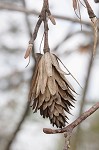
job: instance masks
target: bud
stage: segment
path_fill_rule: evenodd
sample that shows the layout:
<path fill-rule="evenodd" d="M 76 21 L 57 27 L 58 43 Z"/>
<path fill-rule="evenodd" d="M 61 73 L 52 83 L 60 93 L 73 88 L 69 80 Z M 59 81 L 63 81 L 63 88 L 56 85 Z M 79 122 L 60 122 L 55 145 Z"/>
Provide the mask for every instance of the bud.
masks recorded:
<path fill-rule="evenodd" d="M 33 46 L 33 44 L 29 44 L 24 57 L 26 60 L 27 56 L 28 58 L 32 50 Z"/>
<path fill-rule="evenodd" d="M 55 18 L 51 15 L 48 16 L 53 25 L 57 25 L 56 24 Z"/>

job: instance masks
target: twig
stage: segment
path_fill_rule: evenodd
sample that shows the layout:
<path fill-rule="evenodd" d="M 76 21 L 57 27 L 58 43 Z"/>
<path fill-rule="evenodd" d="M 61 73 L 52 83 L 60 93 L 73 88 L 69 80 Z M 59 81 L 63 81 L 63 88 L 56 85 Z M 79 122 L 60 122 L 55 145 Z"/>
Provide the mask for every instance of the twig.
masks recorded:
<path fill-rule="evenodd" d="M 44 22 L 44 36 L 45 34 L 44 41 L 44 52 L 49 51 L 48 38 L 48 26 L 47 19 L 47 15 L 53 17 L 54 18 L 51 14 L 50 9 L 49 11 L 49 7 L 48 0 L 44 0 L 43 5 L 41 12 L 39 16 L 39 18 L 37 22 L 33 33 L 31 38 L 29 42 L 29 44 L 24 57 L 26 59 L 30 54 L 32 50 L 34 43 L 35 40 L 37 36 L 37 34 L 42 22 Z"/>
<path fill-rule="evenodd" d="M 28 105 L 27 103 L 26 108 L 17 126 L 16 125 L 16 130 L 15 128 L 14 132 L 11 137 L 8 141 L 7 146 L 6 144 L 5 150 L 10 150 L 10 147 L 13 142 L 13 141 L 15 138 L 18 132 L 26 117 L 29 111 L 29 103 Z"/>
<path fill-rule="evenodd" d="M 12 135 L 7 144 L 5 148 L 5 150 L 10 150 L 10 148 L 17 135 L 19 131 L 27 116 L 29 111 L 29 103 L 27 103 L 26 106 L 25 111 L 24 111 L 22 116 L 19 121 L 19 122 L 16 127 Z M 27 18 L 27 14 L 25 17 L 28 29 L 28 32 L 31 38 L 31 29 L 28 17 Z M 25 0 L 21 1 L 23 2 L 24 7 L 26 7 Z M 33 48 L 33 57 L 34 55 L 34 46 Z M 33 70 L 33 67 L 32 68 Z"/>
<path fill-rule="evenodd" d="M 31 38 L 32 34 L 31 25 L 29 19 L 27 15 L 27 13 L 25 13 L 25 21 L 27 25 L 28 33 Z M 26 8 L 26 4 L 25 0 L 22 0 L 22 1 L 24 8 Z"/>
<path fill-rule="evenodd" d="M 68 132 L 64 134 L 65 140 L 64 149 L 62 150 L 68 150 L 70 147 L 70 139 L 72 134 L 71 130 L 70 132 Z"/>
<path fill-rule="evenodd" d="M 99 0 L 94 0 L 95 3 L 99 3 Z"/>
<path fill-rule="evenodd" d="M 92 114 L 97 110 L 99 109 L 99 102 L 97 102 L 97 103 L 90 108 L 90 109 L 85 112 L 73 122 L 69 125 L 68 126 L 61 129 L 55 129 L 57 130 L 47 128 L 43 128 L 43 132 L 47 134 L 54 134 L 58 133 L 71 132 L 73 131 L 73 129 L 86 119 L 88 117 Z"/>
<path fill-rule="evenodd" d="M 34 15 L 38 16 L 40 13 L 38 11 L 26 9 L 27 8 L 17 6 L 17 5 L 10 3 L 12 4 L 8 3 L 0 3 L 0 9 L 4 9 L 12 11 L 16 11 L 26 13 L 28 15 Z M 75 23 L 79 23 L 81 22 L 77 19 L 64 16 L 58 15 L 54 15 L 56 14 L 52 15 L 57 19 L 59 19 L 65 21 L 70 21 Z M 82 24 L 84 25 L 91 26 L 90 22 L 84 21 L 82 19 Z"/>
<path fill-rule="evenodd" d="M 89 61 L 88 64 L 88 70 L 87 68 L 88 72 L 87 70 L 87 75 L 85 83 L 84 91 L 83 92 L 83 96 L 81 100 L 80 109 L 79 113 L 78 114 L 79 117 L 82 113 L 84 108 L 84 105 L 86 101 L 84 100 L 86 100 L 86 96 L 88 88 L 88 86 L 90 78 L 92 68 L 93 64 L 93 57 L 92 53 Z M 80 131 L 80 124 L 77 128 L 76 133 L 76 137 L 75 135 L 76 138 L 75 139 L 74 146 L 74 150 L 76 150 L 77 144 L 79 140 L 80 142 L 80 135 L 79 137 Z"/>

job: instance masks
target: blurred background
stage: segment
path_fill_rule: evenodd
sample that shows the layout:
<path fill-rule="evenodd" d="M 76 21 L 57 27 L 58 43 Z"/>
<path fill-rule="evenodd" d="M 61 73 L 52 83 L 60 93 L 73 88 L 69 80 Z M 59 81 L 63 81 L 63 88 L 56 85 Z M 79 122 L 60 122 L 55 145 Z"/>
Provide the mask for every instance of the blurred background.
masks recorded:
<path fill-rule="evenodd" d="M 31 56 L 30 63 L 27 68 L 25 68 L 28 63 L 28 59 L 24 60 L 24 55 L 27 48 L 31 33 L 32 33 L 37 21 L 39 13 L 42 7 L 43 0 L 0 0 L 0 150 L 62 150 L 64 145 L 64 136 L 59 134 L 55 135 L 47 135 L 43 133 L 42 129 L 45 127 L 52 127 L 50 124 L 48 119 L 43 119 L 38 113 L 34 114 L 31 109 L 27 104 L 28 98 L 28 94 L 33 70 L 34 62 L 33 58 Z M 50 8 L 53 14 L 56 18 L 56 24 L 54 27 L 49 20 L 49 42 L 52 52 L 58 56 L 73 75 L 79 82 L 83 89 L 81 89 L 77 83 L 71 77 L 67 76 L 68 79 L 75 89 L 79 95 L 75 95 L 77 100 L 75 106 L 71 112 L 74 115 L 69 115 L 69 123 L 76 119 L 80 114 L 91 107 L 95 102 L 99 101 L 99 30 L 98 33 L 98 41 L 97 45 L 96 56 L 92 62 L 92 54 L 94 39 L 94 35 L 92 27 L 87 12 L 86 8 L 80 3 L 80 8 L 82 19 L 82 32 L 81 29 L 81 25 L 72 7 L 72 0 L 67 1 L 65 0 L 50 0 Z M 83 122 L 80 126 L 76 128 L 71 139 L 71 150 L 99 150 L 99 109 L 96 112 Z M 43 31 L 43 26 L 41 26 L 36 40 L 34 46 L 34 52 L 43 52 L 43 43 L 40 49 L 40 44 L 42 39 Z M 99 17 L 99 3 L 95 3 L 94 0 L 90 0 L 90 4 L 92 7 L 98 19 Z"/>

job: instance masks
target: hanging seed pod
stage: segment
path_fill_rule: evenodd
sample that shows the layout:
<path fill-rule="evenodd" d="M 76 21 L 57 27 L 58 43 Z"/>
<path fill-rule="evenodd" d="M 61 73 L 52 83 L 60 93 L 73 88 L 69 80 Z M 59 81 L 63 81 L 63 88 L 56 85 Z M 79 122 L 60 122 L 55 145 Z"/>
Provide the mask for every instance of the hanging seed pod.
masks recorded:
<path fill-rule="evenodd" d="M 34 111 L 35 112 L 38 110 L 40 110 L 40 114 L 44 117 L 42 118 L 49 118 L 53 126 L 55 125 L 60 128 L 64 127 L 67 122 L 68 116 L 67 118 L 67 113 L 70 113 L 71 106 L 72 107 L 75 100 L 72 92 L 76 92 L 67 80 L 65 76 L 66 75 L 64 71 L 61 70 L 57 57 L 49 52 L 47 52 L 43 55 L 40 55 L 40 56 L 37 62 L 35 70 L 33 75 L 31 87 L 29 96 L 29 100 L 32 104 L 32 108 Z"/>

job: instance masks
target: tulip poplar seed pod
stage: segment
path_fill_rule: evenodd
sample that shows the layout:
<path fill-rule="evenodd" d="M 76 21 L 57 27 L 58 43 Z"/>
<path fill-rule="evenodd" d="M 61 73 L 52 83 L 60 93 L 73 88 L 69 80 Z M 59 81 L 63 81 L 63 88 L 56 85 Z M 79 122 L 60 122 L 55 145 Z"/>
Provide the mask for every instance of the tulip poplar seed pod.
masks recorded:
<path fill-rule="evenodd" d="M 32 80 L 29 96 L 29 102 L 32 103 L 32 110 L 33 108 L 34 112 L 37 112 L 37 110 L 40 110 L 40 114 L 44 117 L 42 118 L 49 118 L 50 121 L 53 126 L 55 125 L 59 128 L 60 128 L 64 127 L 68 120 L 67 113 L 70 113 L 71 106 L 72 108 L 75 101 L 75 99 L 73 93 L 74 92 L 76 91 L 74 89 L 68 81 L 65 76 L 67 74 L 60 68 L 59 63 L 57 57 L 53 54 L 49 52 L 46 52 L 46 53 L 42 55 L 40 53 L 38 60 L 37 60 L 35 69 Z"/>

